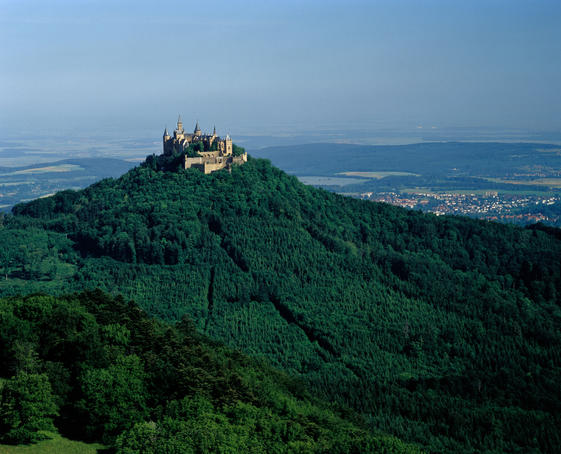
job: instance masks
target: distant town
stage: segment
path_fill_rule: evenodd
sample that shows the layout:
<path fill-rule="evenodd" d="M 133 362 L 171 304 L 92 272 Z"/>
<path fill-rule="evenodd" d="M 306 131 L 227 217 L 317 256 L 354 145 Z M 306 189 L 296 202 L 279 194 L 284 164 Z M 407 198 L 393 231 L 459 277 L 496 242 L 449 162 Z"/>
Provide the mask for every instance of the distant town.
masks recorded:
<path fill-rule="evenodd" d="M 542 222 L 558 225 L 561 221 L 561 215 L 552 212 L 551 208 L 557 204 L 561 203 L 561 196 L 555 195 L 535 195 L 503 194 L 493 191 L 485 192 L 481 194 L 475 193 L 440 193 L 419 191 L 406 193 L 392 192 L 375 193 L 371 192 L 360 193 L 360 198 L 368 200 L 388 203 L 394 205 L 433 213 L 437 215 L 460 215 L 489 220 L 525 224 L 529 223 Z"/>

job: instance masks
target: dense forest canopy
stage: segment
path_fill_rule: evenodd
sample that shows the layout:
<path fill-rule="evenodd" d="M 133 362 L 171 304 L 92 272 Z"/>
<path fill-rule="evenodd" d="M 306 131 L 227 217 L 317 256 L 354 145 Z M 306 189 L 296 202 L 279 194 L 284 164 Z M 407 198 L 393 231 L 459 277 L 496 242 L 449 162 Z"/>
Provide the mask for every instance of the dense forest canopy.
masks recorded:
<path fill-rule="evenodd" d="M 184 319 L 174 326 L 150 318 L 133 303 L 97 291 L 55 298 L 44 295 L 0 299 L 0 381 L 0 441 L 21 442 L 37 441 L 56 426 L 64 435 L 89 440 L 100 440 L 120 453 L 166 454 L 205 453 L 290 453 L 419 453 L 418 449 L 389 436 L 371 434 L 357 423 L 348 422 L 325 404 L 311 398 L 300 382 L 198 334 L 189 320 Z"/>
<path fill-rule="evenodd" d="M 371 427 L 420 444 L 433 452 L 555 452 L 561 442 L 557 427 L 561 426 L 561 236 L 558 230 L 537 225 L 527 229 L 454 217 L 441 218 L 386 205 L 356 200 L 308 187 L 262 160 L 250 159 L 245 165 L 205 176 L 196 170 L 159 171 L 152 160 L 115 180 L 106 179 L 81 191 L 69 191 L 14 207 L 14 216 L 4 217 L 0 230 L 2 279 L 0 292 L 5 295 L 36 291 L 62 293 L 95 287 L 136 300 L 142 308 L 164 320 L 180 320 L 186 313 L 205 334 L 300 375 L 321 396 L 348 405 L 366 416 Z"/>

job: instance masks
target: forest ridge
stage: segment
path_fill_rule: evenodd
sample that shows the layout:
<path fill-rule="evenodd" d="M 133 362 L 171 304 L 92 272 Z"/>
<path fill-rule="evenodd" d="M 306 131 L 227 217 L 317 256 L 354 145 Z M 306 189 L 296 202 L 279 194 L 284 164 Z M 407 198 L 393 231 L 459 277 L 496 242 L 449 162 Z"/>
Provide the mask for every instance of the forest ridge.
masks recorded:
<path fill-rule="evenodd" d="M 13 216 L 3 217 L 0 238 L 7 246 L 2 252 L 4 279 L 0 285 L 2 296 L 40 291 L 59 294 L 97 288 L 133 299 L 150 314 L 172 322 L 187 315 L 206 335 L 268 360 L 275 366 L 302 377 L 315 394 L 344 404 L 363 415 L 369 427 L 421 445 L 431 452 L 517 451 L 553 452 L 561 443 L 557 429 L 560 424 L 561 290 L 561 237 L 559 230 L 539 225 L 523 228 L 454 217 L 438 217 L 381 204 L 351 199 L 303 185 L 264 160 L 249 158 L 245 165 L 207 175 L 193 169 L 162 172 L 154 158 L 117 179 L 107 179 L 80 191 L 68 191 L 14 207 Z"/>

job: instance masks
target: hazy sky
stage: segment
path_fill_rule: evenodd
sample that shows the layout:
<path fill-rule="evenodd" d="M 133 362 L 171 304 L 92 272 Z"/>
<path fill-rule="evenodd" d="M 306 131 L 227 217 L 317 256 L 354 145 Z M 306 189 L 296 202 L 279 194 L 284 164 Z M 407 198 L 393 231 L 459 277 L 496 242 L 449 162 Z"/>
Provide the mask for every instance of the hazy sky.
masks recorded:
<path fill-rule="evenodd" d="M 456 126 L 561 130 L 561 1 L 517 0 L 310 1 L 164 1 L 0 0 L 0 129 L 14 133 L 54 130 L 98 131 L 121 130 L 132 132 L 173 127 L 179 112 L 188 127 L 197 117 L 206 131 L 216 122 L 219 131 L 269 132 L 273 130 L 394 126 L 399 128 Z"/>

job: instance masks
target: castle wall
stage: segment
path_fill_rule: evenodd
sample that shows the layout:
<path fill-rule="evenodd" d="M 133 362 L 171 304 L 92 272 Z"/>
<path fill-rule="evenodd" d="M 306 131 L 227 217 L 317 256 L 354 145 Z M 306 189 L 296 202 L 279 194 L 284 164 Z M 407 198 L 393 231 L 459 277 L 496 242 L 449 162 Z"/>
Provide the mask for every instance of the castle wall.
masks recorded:
<path fill-rule="evenodd" d="M 247 162 L 247 153 L 242 154 L 244 155 L 233 157 L 233 162 L 237 164 L 242 164 L 246 162 Z"/>
<path fill-rule="evenodd" d="M 218 150 L 214 151 L 205 151 L 199 152 L 203 157 L 216 158 L 218 158 L 220 155 L 220 151 Z"/>
<path fill-rule="evenodd" d="M 184 160 L 185 166 L 185 168 L 188 168 L 196 164 L 203 164 L 203 157 L 185 157 L 185 162 Z"/>
<path fill-rule="evenodd" d="M 200 170 L 205 174 L 209 174 L 213 172 L 230 166 L 234 164 L 241 165 L 247 162 L 247 153 L 236 157 L 228 156 L 208 157 L 204 156 L 198 157 L 184 157 L 184 169 L 192 168 L 196 168 Z"/>
<path fill-rule="evenodd" d="M 203 170 L 205 174 L 209 174 L 215 171 L 220 170 L 226 167 L 228 164 L 226 160 L 222 161 L 224 162 L 210 163 L 205 163 L 204 166 L 204 170 Z"/>

